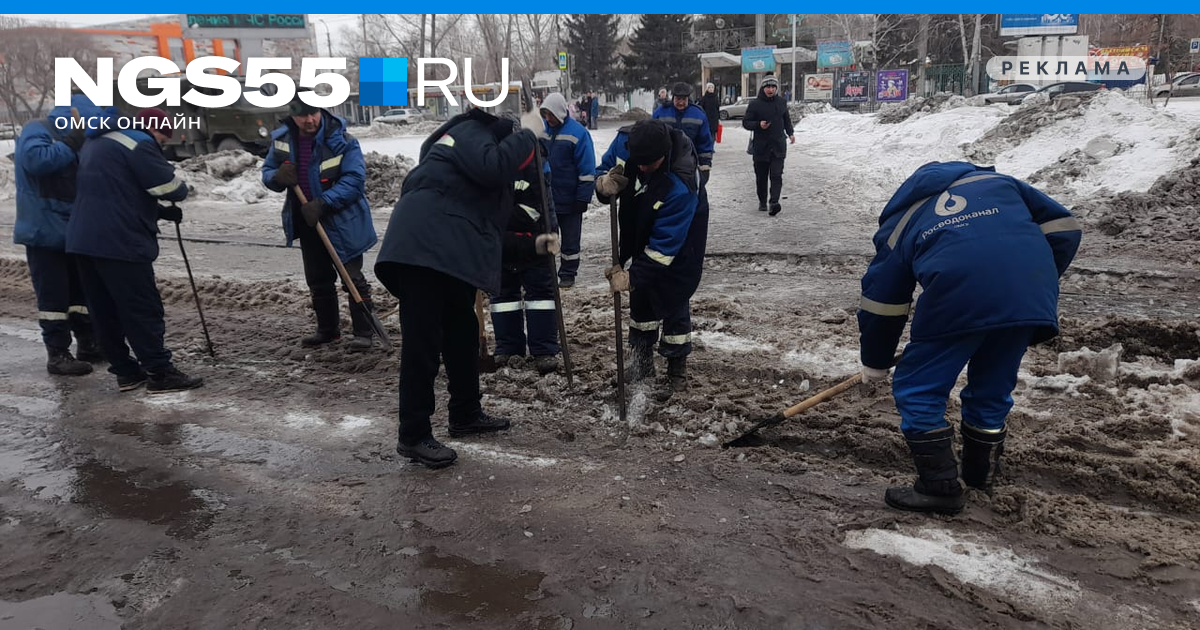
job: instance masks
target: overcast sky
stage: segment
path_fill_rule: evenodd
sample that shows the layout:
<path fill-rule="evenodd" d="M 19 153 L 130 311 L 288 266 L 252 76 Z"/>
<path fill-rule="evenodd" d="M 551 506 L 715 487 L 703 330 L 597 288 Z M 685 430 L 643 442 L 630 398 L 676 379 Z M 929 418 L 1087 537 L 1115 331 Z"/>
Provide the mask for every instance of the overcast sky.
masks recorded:
<path fill-rule="evenodd" d="M 148 17 L 153 14 L 1 14 L 30 20 L 63 23 L 77 27 L 98 25 Z M 353 27 L 359 18 L 359 14 L 309 14 L 309 20 L 315 25 L 318 41 L 321 45 L 321 50 L 325 51 L 325 31 L 326 25 L 330 29 L 335 47 L 339 46 L 340 40 L 338 33 L 343 27 Z M 179 14 L 168 14 L 163 17 L 172 17 Z M 317 20 L 324 20 L 323 24 Z"/>

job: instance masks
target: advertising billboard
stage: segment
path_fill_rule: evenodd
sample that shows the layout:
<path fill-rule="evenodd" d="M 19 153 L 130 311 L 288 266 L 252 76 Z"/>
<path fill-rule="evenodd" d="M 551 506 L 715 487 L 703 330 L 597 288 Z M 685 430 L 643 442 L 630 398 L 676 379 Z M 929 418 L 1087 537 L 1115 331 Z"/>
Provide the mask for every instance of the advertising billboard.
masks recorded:
<path fill-rule="evenodd" d="M 803 88 L 802 99 L 808 101 L 830 101 L 832 97 L 834 82 L 834 73 L 816 73 L 814 74 L 805 74 L 803 80 Z"/>
<path fill-rule="evenodd" d="M 1001 21 L 1000 36 L 1028 36 L 1074 34 L 1078 31 L 1079 21 L 1079 14 L 1001 14 Z"/>
<path fill-rule="evenodd" d="M 898 102 L 906 100 L 908 95 L 908 70 L 882 70 L 876 72 L 876 86 L 875 101 L 880 102 Z"/>
<path fill-rule="evenodd" d="M 817 68 L 833 68 L 848 67 L 855 64 L 851 42 L 847 40 L 823 41 L 817 43 Z"/>

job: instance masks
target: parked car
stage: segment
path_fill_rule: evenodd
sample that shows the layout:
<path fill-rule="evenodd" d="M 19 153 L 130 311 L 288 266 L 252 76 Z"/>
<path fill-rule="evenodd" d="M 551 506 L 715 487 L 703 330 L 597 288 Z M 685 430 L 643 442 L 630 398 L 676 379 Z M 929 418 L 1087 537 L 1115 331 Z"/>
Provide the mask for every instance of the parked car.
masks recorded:
<path fill-rule="evenodd" d="M 411 108 L 398 108 L 386 110 L 382 115 L 375 118 L 374 120 L 381 123 L 400 125 L 404 125 L 417 122 L 423 120 L 424 116 L 416 110 Z"/>
<path fill-rule="evenodd" d="M 1064 94 L 1075 93 L 1093 92 L 1107 89 L 1104 85 L 1094 83 L 1075 81 L 1067 81 L 1046 85 L 1034 92 L 1024 94 L 1017 99 L 1013 104 L 1019 104 L 1023 102 L 1032 94 L 1045 94 L 1052 100 Z"/>
<path fill-rule="evenodd" d="M 1001 103 L 1006 103 L 1011 104 L 1023 98 L 1024 96 L 1037 90 L 1038 86 L 1026 83 L 1016 83 L 1005 86 L 996 92 L 984 95 L 984 102 L 988 104 Z"/>
<path fill-rule="evenodd" d="M 723 120 L 727 120 L 731 118 L 743 118 L 749 104 L 754 98 L 739 98 L 735 103 L 719 107 L 719 119 Z"/>
<path fill-rule="evenodd" d="M 1165 97 L 1169 94 L 1174 98 L 1200 96 L 1200 72 L 1193 72 L 1178 75 L 1172 79 L 1172 83 L 1156 87 L 1154 94 L 1156 98 Z"/>
<path fill-rule="evenodd" d="M 16 139 L 22 131 L 22 126 L 14 123 L 0 123 L 0 140 L 7 139 Z"/>

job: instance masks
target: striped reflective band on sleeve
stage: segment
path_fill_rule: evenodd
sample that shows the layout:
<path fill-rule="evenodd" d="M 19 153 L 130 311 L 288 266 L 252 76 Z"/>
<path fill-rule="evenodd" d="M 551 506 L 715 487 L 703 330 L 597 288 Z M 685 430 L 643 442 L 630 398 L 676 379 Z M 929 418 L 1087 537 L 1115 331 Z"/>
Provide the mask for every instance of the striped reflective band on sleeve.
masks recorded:
<path fill-rule="evenodd" d="M 338 155 L 334 157 L 321 162 L 319 166 L 319 170 L 323 171 L 327 169 L 332 168 L 339 166 L 342 160 L 343 156 L 342 155 Z"/>
<path fill-rule="evenodd" d="M 1080 225 L 1075 217 L 1065 217 L 1046 222 L 1039 226 L 1043 234 L 1048 235 L 1053 233 L 1075 231 L 1081 231 Z"/>
<path fill-rule="evenodd" d="M 674 335 L 662 335 L 661 340 L 664 344 L 681 345 L 689 343 L 691 339 L 690 333 L 684 333 L 686 334 Z"/>
<path fill-rule="evenodd" d="M 119 131 L 115 131 L 106 134 L 101 137 L 118 142 L 130 150 L 136 150 L 137 143 L 134 139 Z"/>
<path fill-rule="evenodd" d="M 623 167 L 626 163 L 626 160 L 622 158 L 618 157 L 617 159 L 616 157 L 616 164 Z"/>
<path fill-rule="evenodd" d="M 933 196 L 929 196 L 919 200 L 910 206 L 902 217 L 889 237 L 887 243 L 889 248 L 894 249 L 899 239 L 901 234 L 919 208 L 927 202 Z M 952 183 L 947 189 L 979 181 L 1004 176 L 996 173 L 986 173 L 975 175 L 962 178 Z"/>
<path fill-rule="evenodd" d="M 87 307 L 82 305 L 73 305 L 69 306 L 67 310 L 68 314 L 75 314 L 88 315 L 89 311 Z"/>
<path fill-rule="evenodd" d="M 445 134 L 435 142 L 435 145 L 444 145 L 450 147 L 455 146 L 455 141 L 453 137 L 448 134 Z"/>
<path fill-rule="evenodd" d="M 641 322 L 631 319 L 629 323 L 630 327 L 637 330 L 650 332 L 651 331 L 657 331 L 661 323 L 661 320 L 646 322 Z"/>
<path fill-rule="evenodd" d="M 156 197 L 160 197 L 173 191 L 184 183 L 177 175 L 172 180 L 166 183 L 147 189 L 146 192 L 151 195 Z"/>
<path fill-rule="evenodd" d="M 491 304 L 489 308 L 490 312 L 495 313 L 513 312 L 521 310 L 522 306 L 522 301 L 514 301 L 512 302 L 499 302 Z"/>
<path fill-rule="evenodd" d="M 590 174 L 588 175 L 581 175 L 578 177 L 579 181 L 593 181 L 595 180 L 595 176 Z"/>
<path fill-rule="evenodd" d="M 59 312 L 37 311 L 37 317 L 39 320 L 56 321 L 64 321 L 68 319 L 68 314 L 64 312 Z"/>
<path fill-rule="evenodd" d="M 707 153 L 700 153 L 699 152 L 698 157 L 702 159 L 705 158 L 712 158 L 714 154 L 715 153 L 709 152 Z"/>
<path fill-rule="evenodd" d="M 514 190 L 521 191 L 529 189 L 531 185 L 530 181 L 524 180 L 516 180 L 514 183 Z"/>
<path fill-rule="evenodd" d="M 690 124 L 693 125 L 707 125 L 707 121 L 701 119 L 689 117 L 687 117 L 680 119 L 679 123 L 686 125 Z"/>
<path fill-rule="evenodd" d="M 911 306 L 911 302 L 900 304 L 890 304 L 875 301 L 861 295 L 859 308 L 866 312 L 881 316 L 907 316 Z"/>
<path fill-rule="evenodd" d="M 566 141 L 576 145 L 579 141 L 579 138 L 575 136 L 567 134 L 558 134 L 555 139 L 557 140 Z"/>
<path fill-rule="evenodd" d="M 648 247 L 644 251 L 649 258 L 665 266 L 669 266 L 674 260 L 674 256 L 668 256 Z"/>
<path fill-rule="evenodd" d="M 552 300 L 527 300 L 524 304 L 525 310 L 555 310 L 555 302 Z"/>
<path fill-rule="evenodd" d="M 659 201 L 654 204 L 653 208 L 654 210 L 658 210 L 664 205 L 664 201 Z"/>
<path fill-rule="evenodd" d="M 290 153 L 290 146 L 288 142 L 277 140 L 273 142 L 275 150 Z"/>
<path fill-rule="evenodd" d="M 562 260 L 567 261 L 580 260 L 580 254 L 562 254 L 561 257 Z"/>
<path fill-rule="evenodd" d="M 532 207 L 525 204 L 518 204 L 526 213 L 532 220 L 537 221 L 541 217 L 540 212 L 536 209 Z"/>

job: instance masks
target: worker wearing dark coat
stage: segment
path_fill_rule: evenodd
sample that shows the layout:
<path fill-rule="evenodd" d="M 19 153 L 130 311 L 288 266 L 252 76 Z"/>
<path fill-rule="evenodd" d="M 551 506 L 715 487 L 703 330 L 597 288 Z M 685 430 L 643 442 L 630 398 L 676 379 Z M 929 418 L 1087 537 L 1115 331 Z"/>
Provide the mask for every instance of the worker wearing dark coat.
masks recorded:
<path fill-rule="evenodd" d="M 945 420 L 947 399 L 965 365 L 968 381 L 962 392 L 962 481 L 973 488 L 987 488 L 998 469 L 1019 366 L 1027 347 L 1058 335 L 1058 282 L 1075 255 L 1082 236 L 1078 222 L 1065 207 L 1024 182 L 966 162 L 934 163 L 922 166 L 899 188 L 882 212 L 874 241 L 877 253 L 862 280 L 862 296 L 858 315 L 864 381 L 885 379 L 910 312 L 917 283 L 923 288 L 912 319 L 911 339 L 896 367 L 893 389 L 904 435 L 914 458 L 919 478 L 913 486 L 888 488 L 884 500 L 894 508 L 917 511 L 955 513 L 964 506 L 953 447 L 953 430 Z"/>
<path fill-rule="evenodd" d="M 84 375 L 93 372 L 90 363 L 103 358 L 96 345 L 75 257 L 66 253 L 66 230 L 76 192 L 78 156 L 85 141 L 84 129 L 73 120 L 72 109 L 78 114 L 80 124 L 102 112 L 85 95 L 72 95 L 71 106 L 54 107 L 46 118 L 28 123 L 17 140 L 14 157 L 17 194 L 14 243 L 25 246 L 27 263 L 37 301 L 38 319 L 48 356 L 47 372 L 58 375 Z M 77 346 L 76 356 L 70 353 L 73 332 Z"/>
<path fill-rule="evenodd" d="M 297 98 L 290 106 L 291 114 L 272 135 L 272 143 L 262 167 L 262 182 L 272 190 L 286 193 L 282 214 L 282 223 L 289 247 L 295 238 L 300 240 L 304 272 L 317 322 L 316 332 L 301 339 L 301 346 L 313 347 L 339 340 L 342 335 L 336 286 L 338 272 L 315 227 L 319 221 L 368 310 L 373 308 L 369 285 L 362 271 L 363 255 L 376 244 L 377 238 L 365 193 L 366 170 L 360 143 L 347 133 L 344 121 L 324 110 L 312 106 Z M 365 351 L 373 347 L 373 330 L 367 314 L 351 306 L 353 299 L 344 285 L 354 337 L 347 345 L 349 351 Z M 302 204 L 292 190 L 299 185 L 308 203 Z"/>
<path fill-rule="evenodd" d="M 450 436 L 456 437 L 508 429 L 509 420 L 487 414 L 482 410 L 478 368 L 479 338 L 474 306 L 477 288 L 493 293 L 500 291 L 503 233 L 512 212 L 515 179 L 534 160 L 535 135 L 526 129 L 515 133 L 512 122 L 476 109 L 452 118 L 432 134 L 421 147 L 419 164 L 406 177 L 377 258 L 375 274 L 388 290 L 398 298 L 402 331 L 400 374 L 398 453 L 434 469 L 454 464 L 458 454 L 433 437 L 430 419 L 435 410 L 434 383 L 440 361 L 444 361 L 450 397 L 448 408 Z"/>
<path fill-rule="evenodd" d="M 600 163 L 603 173 L 597 181 L 597 197 L 604 203 L 619 194 L 620 252 L 621 265 L 610 268 L 606 273 L 614 290 L 630 290 L 630 345 L 632 353 L 628 378 L 633 382 L 654 374 L 653 349 L 657 342 L 659 353 L 668 359 L 668 380 L 659 397 L 665 398 L 686 386 L 686 358 L 691 352 L 690 299 L 698 287 L 702 271 L 708 223 L 707 207 L 699 202 L 696 152 L 685 135 L 660 121 L 642 121 L 619 133 Z M 629 261 L 628 271 L 622 268 Z"/>
<path fill-rule="evenodd" d="M 743 127 L 753 132 L 751 148 L 756 179 L 756 190 L 759 202 L 758 211 L 768 211 L 771 216 L 777 215 L 781 210 L 780 198 L 782 186 L 782 177 L 788 142 L 795 143 L 794 130 L 786 102 L 778 94 L 778 81 L 774 76 L 768 76 L 763 81 L 757 98 L 749 104 L 743 119 Z"/>
<path fill-rule="evenodd" d="M 204 380 L 181 373 L 174 365 L 164 343 L 165 328 L 164 311 L 152 266 L 159 253 L 157 220 L 179 221 L 183 217 L 178 207 L 160 208 L 159 201 L 180 202 L 188 195 L 188 188 L 162 153 L 161 144 L 173 134 L 167 114 L 158 108 L 144 109 L 129 124 L 118 124 L 116 111 L 111 109 L 101 121 L 91 127 L 79 159 L 76 199 L 66 231 L 66 251 L 79 257 L 79 267 L 97 340 L 121 391 L 129 391 L 145 384 L 149 393 L 173 392 L 200 387 Z M 131 347 L 137 361 L 129 355 Z"/>

